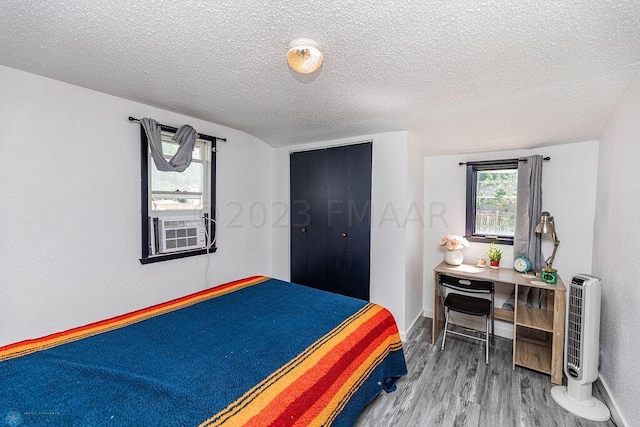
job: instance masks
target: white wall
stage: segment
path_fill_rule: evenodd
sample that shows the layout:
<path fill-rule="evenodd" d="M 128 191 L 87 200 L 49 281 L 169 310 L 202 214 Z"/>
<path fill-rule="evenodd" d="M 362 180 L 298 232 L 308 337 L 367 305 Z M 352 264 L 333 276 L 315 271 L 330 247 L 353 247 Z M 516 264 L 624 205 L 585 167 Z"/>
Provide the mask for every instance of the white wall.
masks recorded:
<path fill-rule="evenodd" d="M 371 257 L 370 297 L 371 301 L 383 305 L 393 313 L 403 338 L 408 326 L 407 319 L 414 319 L 419 315 L 420 307 L 407 306 L 407 295 L 421 294 L 421 277 L 418 284 L 414 278 L 407 280 L 407 275 L 416 276 L 415 270 L 421 267 L 414 265 L 408 266 L 407 253 L 410 246 L 421 246 L 407 243 L 406 219 L 411 203 L 408 186 L 409 173 L 407 132 L 394 132 L 347 139 L 319 142 L 275 149 L 273 154 L 274 188 L 274 219 L 285 205 L 289 205 L 289 155 L 291 151 L 301 151 L 373 140 L 372 201 Z M 278 278 L 290 280 L 290 247 L 288 221 L 288 215 L 283 222 L 275 224 L 273 228 L 273 275 Z"/>
<path fill-rule="evenodd" d="M 270 205 L 272 150 L 261 141 L 243 132 L 8 68 L 0 66 L 0 107 L 1 133 L 0 154 L 3 160 L 0 176 L 2 191 L 0 206 L 0 345 L 67 329 L 141 308 L 205 288 L 208 279 L 211 286 L 250 275 L 271 273 L 271 228 L 253 226 L 248 215 L 249 203 Z M 209 255 L 209 271 L 205 256 L 140 265 L 140 159 L 139 126 L 126 120 L 129 115 L 136 117 L 152 116 L 162 123 L 175 126 L 187 123 L 202 133 L 228 138 L 228 143 L 219 143 L 217 178 L 219 217 L 218 253 Z M 229 220 L 242 207 L 243 211 L 232 229 L 228 225 Z"/>
<path fill-rule="evenodd" d="M 440 239 L 447 234 L 465 235 L 466 199 L 466 168 L 457 164 L 460 162 L 514 158 L 536 154 L 550 156 L 551 160 L 543 164 L 543 210 L 548 210 L 554 217 L 560 243 L 554 264 L 565 283 L 576 273 L 590 273 L 592 264 L 593 227 L 598 159 L 598 141 L 542 147 L 538 149 L 506 151 L 459 155 L 425 157 L 425 187 L 424 280 L 425 284 L 424 299 L 425 315 L 432 317 L 433 307 L 433 268 L 443 260 L 445 250 L 439 246 Z M 475 263 L 477 255 L 485 253 L 488 244 L 472 243 L 463 251 L 466 263 Z M 503 252 L 501 267 L 513 268 L 513 246 L 498 245 Z M 543 254 L 545 258 L 551 255 L 552 247 L 548 238 L 543 239 Z M 496 332 L 501 335 L 511 337 L 512 328 L 499 329 L 496 324 Z M 508 295 L 496 295 L 496 305 L 500 306 Z M 505 287 L 497 291 L 509 292 Z"/>
<path fill-rule="evenodd" d="M 408 196 L 409 210 L 405 218 L 406 230 L 406 255 L 407 259 L 406 266 L 406 318 L 405 322 L 407 334 L 423 312 L 422 306 L 424 287 L 423 279 L 424 271 L 424 158 L 416 141 L 409 134 L 408 147 Z"/>
<path fill-rule="evenodd" d="M 603 287 L 602 294 L 600 342 L 602 353 L 601 378 L 617 402 L 623 416 L 634 425 L 640 420 L 640 370 L 637 365 L 640 358 L 640 317 L 638 313 L 640 306 L 640 267 L 633 255 L 640 233 L 640 75 L 634 81 L 603 133 L 600 146 L 593 256 L 594 260 L 593 273 L 602 278 Z"/>
<path fill-rule="evenodd" d="M 393 313 L 401 333 L 406 333 L 406 238 L 403 220 L 407 206 L 407 132 L 397 132 L 372 136 L 373 144 L 371 254 L 370 301 L 383 305 Z"/>

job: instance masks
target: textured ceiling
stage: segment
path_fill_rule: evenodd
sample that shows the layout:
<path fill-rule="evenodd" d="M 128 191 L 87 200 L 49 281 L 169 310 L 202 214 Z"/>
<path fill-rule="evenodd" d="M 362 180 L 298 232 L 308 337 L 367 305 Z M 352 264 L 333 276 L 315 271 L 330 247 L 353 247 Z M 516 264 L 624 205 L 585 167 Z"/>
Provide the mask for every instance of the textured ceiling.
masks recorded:
<path fill-rule="evenodd" d="M 378 2 L 367 0 L 347 0 L 304 2 L 296 0 L 226 0 L 222 1 L 128 0 L 2 0 L 0 7 L 0 64 L 247 131 L 274 147 L 306 142 L 406 129 L 427 153 L 446 153 L 535 146 L 597 138 L 634 75 L 640 70 L 640 0 L 492 1 L 413 0 Z M 289 41 L 297 37 L 315 38 L 326 56 L 322 69 L 311 75 L 297 75 L 287 67 L 285 55 Z"/>

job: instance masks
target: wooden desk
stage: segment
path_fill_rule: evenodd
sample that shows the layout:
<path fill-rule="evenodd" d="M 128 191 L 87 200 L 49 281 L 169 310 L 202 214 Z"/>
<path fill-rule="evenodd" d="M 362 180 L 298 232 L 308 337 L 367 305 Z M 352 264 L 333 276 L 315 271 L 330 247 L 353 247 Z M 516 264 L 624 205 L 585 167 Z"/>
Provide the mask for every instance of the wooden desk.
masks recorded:
<path fill-rule="evenodd" d="M 443 309 L 439 291 L 438 280 L 439 273 L 458 277 L 492 281 L 498 283 L 513 285 L 515 289 L 515 312 L 499 308 L 495 308 L 494 314 L 496 319 L 512 323 L 514 325 L 512 370 L 517 365 L 529 368 L 550 375 L 552 384 L 562 384 L 565 317 L 565 307 L 566 289 L 560 277 L 555 285 L 548 284 L 540 285 L 530 283 L 533 279 L 524 278 L 521 274 L 512 269 L 505 268 L 495 269 L 488 268 L 482 269 L 471 265 L 451 266 L 443 262 L 434 268 L 434 293 L 432 343 L 435 343 L 444 326 Z M 548 290 L 547 309 L 538 309 L 516 304 L 519 285 L 544 289 Z M 526 340 L 522 333 L 529 329 L 546 332 L 546 343 L 537 343 Z"/>

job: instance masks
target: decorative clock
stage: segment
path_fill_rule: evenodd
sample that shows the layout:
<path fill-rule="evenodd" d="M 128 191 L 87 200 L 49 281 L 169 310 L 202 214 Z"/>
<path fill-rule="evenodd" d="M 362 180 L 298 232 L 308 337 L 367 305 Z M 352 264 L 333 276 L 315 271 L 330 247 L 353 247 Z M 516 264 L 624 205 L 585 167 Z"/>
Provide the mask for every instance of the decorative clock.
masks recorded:
<path fill-rule="evenodd" d="M 513 265 L 515 270 L 521 273 L 525 273 L 531 270 L 532 269 L 532 265 L 530 261 L 526 256 L 522 255 L 515 260 Z"/>

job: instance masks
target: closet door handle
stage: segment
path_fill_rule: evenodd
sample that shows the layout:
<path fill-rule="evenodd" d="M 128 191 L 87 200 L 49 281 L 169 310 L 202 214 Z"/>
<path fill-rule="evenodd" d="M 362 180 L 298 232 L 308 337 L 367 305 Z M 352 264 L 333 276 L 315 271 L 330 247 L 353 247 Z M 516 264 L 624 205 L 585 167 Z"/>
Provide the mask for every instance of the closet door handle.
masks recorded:
<path fill-rule="evenodd" d="M 307 232 L 307 229 L 306 228 L 302 228 L 301 231 L 303 234 Z"/>
<path fill-rule="evenodd" d="M 342 231 L 341 236 L 342 238 L 346 238 L 347 237 L 347 233 L 343 232 Z"/>

